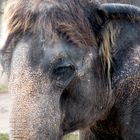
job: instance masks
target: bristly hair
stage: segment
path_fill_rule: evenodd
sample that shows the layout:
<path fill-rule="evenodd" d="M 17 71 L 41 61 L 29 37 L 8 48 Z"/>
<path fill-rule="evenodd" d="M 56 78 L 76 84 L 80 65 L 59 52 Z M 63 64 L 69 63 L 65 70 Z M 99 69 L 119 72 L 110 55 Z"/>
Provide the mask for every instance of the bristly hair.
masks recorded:
<path fill-rule="evenodd" d="M 10 0 L 5 12 L 7 27 L 8 33 L 10 34 L 8 35 L 13 34 L 13 38 L 15 36 L 19 36 L 19 34 L 23 34 L 27 32 L 36 33 L 40 30 L 44 32 L 46 39 L 52 40 L 56 39 L 58 34 L 58 39 L 62 36 L 62 37 L 69 42 L 71 42 L 79 46 L 81 45 L 89 47 L 90 46 L 97 46 L 97 39 L 92 28 L 88 18 L 84 10 L 85 10 L 86 5 L 91 4 L 91 3 L 96 6 L 96 0 Z M 110 38 L 112 35 L 113 29 L 109 34 L 108 29 L 104 32 L 103 31 L 104 36 L 101 44 L 100 45 L 102 56 L 102 60 L 104 69 L 108 68 L 107 69 L 108 80 L 110 76 L 111 61 L 110 46 L 112 46 L 113 40 L 113 36 L 110 43 Z M 54 34 L 57 34 L 55 37 Z M 113 35 L 114 37 L 114 32 Z"/>
<path fill-rule="evenodd" d="M 53 32 L 57 31 L 61 34 L 65 34 L 69 40 L 77 44 L 77 45 L 82 44 L 86 46 L 94 46 L 96 42 L 94 36 L 87 18 L 86 19 L 85 14 L 82 6 L 86 4 L 86 1 L 80 0 L 71 0 L 73 1 L 65 0 L 66 1 L 60 0 L 11 0 L 8 5 L 6 9 L 6 17 L 7 29 L 9 33 L 21 33 L 19 34 L 29 31 L 34 33 L 38 30 L 42 28 L 45 33 L 49 34 L 53 34 Z"/>
<path fill-rule="evenodd" d="M 117 25 L 113 25 L 112 22 L 108 22 L 110 23 L 106 23 L 108 24 L 104 26 L 106 27 L 101 31 L 102 36 L 101 36 L 102 38 L 100 46 L 100 52 L 101 62 L 104 70 L 102 71 L 106 73 L 103 74 L 106 75 L 109 83 L 109 86 L 111 86 L 111 69 L 113 61 L 112 59 L 112 55 L 111 53 L 114 46 L 115 48 L 115 46 L 117 35 L 119 35 L 120 31 L 120 28 L 116 27 L 118 28 L 114 27 L 115 26 Z"/>

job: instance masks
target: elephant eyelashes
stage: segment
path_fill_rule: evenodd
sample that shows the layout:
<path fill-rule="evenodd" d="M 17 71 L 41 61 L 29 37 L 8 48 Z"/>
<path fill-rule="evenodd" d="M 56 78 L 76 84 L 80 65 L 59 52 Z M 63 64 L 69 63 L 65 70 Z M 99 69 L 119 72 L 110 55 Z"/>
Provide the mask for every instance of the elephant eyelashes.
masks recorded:
<path fill-rule="evenodd" d="M 60 75 L 70 70 L 73 70 L 73 67 L 71 66 L 63 66 L 56 68 L 54 71 L 54 72 L 56 75 Z"/>
<path fill-rule="evenodd" d="M 56 80 L 64 81 L 67 80 L 74 74 L 75 70 L 74 66 L 68 65 L 70 66 L 60 66 L 54 69 L 53 72 L 54 77 L 56 77 Z"/>

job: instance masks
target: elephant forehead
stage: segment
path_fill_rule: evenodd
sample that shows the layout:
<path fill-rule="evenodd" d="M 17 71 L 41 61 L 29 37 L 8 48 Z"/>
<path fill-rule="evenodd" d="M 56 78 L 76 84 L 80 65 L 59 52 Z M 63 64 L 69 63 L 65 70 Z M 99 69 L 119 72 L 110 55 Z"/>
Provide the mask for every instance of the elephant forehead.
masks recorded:
<path fill-rule="evenodd" d="M 48 45 L 44 47 L 45 59 L 45 61 L 49 61 L 47 62 L 52 63 L 60 59 L 63 59 L 67 61 L 74 61 L 72 62 L 77 63 L 78 61 L 82 61 L 82 58 L 83 60 L 85 56 L 89 51 L 90 50 L 82 46 L 81 47 L 77 47 L 73 45 L 67 44 L 69 43 L 61 42 L 56 42 L 56 43 L 52 45 Z"/>

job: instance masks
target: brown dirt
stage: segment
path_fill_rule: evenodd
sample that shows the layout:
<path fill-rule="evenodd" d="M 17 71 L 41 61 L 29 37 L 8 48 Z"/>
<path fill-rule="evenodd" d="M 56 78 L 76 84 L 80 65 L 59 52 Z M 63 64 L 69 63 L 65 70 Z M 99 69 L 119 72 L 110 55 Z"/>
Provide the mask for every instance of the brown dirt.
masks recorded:
<path fill-rule="evenodd" d="M 12 99 L 9 94 L 5 93 L 0 93 L 0 133 L 9 133 L 9 120 L 11 107 L 12 101 Z"/>

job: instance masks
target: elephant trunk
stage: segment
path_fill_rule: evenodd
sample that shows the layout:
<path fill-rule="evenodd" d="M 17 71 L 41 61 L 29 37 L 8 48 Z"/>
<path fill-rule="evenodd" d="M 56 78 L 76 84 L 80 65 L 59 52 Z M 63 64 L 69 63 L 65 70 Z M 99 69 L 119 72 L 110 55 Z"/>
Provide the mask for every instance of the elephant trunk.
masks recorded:
<path fill-rule="evenodd" d="M 15 97 L 13 105 L 11 120 L 11 129 L 12 127 L 11 133 L 10 140 L 56 140 L 61 140 L 62 132 L 60 129 L 61 118 L 61 114 L 59 104 L 60 94 L 58 93 L 54 93 L 50 92 L 49 94 L 43 94 L 39 96 L 27 95 L 19 95 Z"/>

